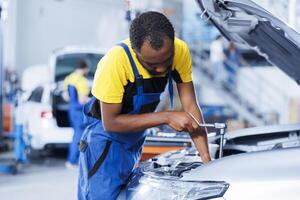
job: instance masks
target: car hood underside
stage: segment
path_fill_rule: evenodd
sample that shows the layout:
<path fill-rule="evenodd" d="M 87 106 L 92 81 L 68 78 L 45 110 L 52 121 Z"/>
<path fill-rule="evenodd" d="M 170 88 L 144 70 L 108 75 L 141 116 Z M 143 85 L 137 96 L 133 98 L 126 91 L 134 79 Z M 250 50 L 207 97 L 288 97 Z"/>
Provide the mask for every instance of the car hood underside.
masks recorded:
<path fill-rule="evenodd" d="M 261 7 L 249 0 L 197 0 L 203 12 L 202 16 L 206 16 L 220 31 L 227 39 L 236 43 L 247 45 L 256 51 L 282 70 L 299 84 L 300 82 L 300 67 L 298 67 L 300 60 L 300 51 L 299 47 L 300 35 L 289 26 Z"/>

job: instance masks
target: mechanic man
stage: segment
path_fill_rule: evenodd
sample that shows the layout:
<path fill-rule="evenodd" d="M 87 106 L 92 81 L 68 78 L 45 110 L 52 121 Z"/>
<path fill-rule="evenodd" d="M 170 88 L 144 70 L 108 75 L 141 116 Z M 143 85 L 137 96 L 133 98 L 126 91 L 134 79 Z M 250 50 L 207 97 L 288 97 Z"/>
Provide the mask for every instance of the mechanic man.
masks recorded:
<path fill-rule="evenodd" d="M 88 95 L 90 91 L 88 85 L 88 81 L 85 77 L 89 70 L 89 66 L 85 61 L 81 60 L 78 64 L 73 72 L 65 78 L 64 83 L 64 91 L 63 95 L 65 99 L 69 102 L 69 106 L 68 115 L 71 126 L 74 130 L 73 139 L 69 146 L 68 159 L 66 163 L 66 168 L 72 168 L 78 166 L 79 152 L 78 145 L 83 132 L 85 127 L 83 121 L 83 114 L 82 112 L 83 106 L 88 100 Z"/>
<path fill-rule="evenodd" d="M 92 90 L 93 98 L 85 107 L 86 119 L 89 124 L 84 133 L 80 145 L 80 168 L 78 194 L 78 199 L 116 199 L 122 186 L 126 184 L 131 173 L 139 160 L 145 139 L 144 129 L 156 126 L 166 124 L 178 131 L 185 131 L 189 132 L 204 163 L 209 162 L 211 158 L 209 154 L 206 129 L 199 128 L 188 112 L 192 113 L 199 121 L 203 123 L 202 115 L 196 101 L 191 75 L 192 69 L 191 57 L 186 43 L 174 36 L 174 30 L 172 24 L 163 14 L 156 12 L 145 12 L 133 20 L 130 29 L 130 39 L 126 40 L 110 49 L 100 61 L 95 74 Z M 160 101 L 160 95 L 164 90 L 165 86 L 169 83 L 169 91 L 172 105 L 173 94 L 172 79 L 176 81 L 180 98 L 184 111 L 180 112 L 175 111 L 153 112 Z"/>

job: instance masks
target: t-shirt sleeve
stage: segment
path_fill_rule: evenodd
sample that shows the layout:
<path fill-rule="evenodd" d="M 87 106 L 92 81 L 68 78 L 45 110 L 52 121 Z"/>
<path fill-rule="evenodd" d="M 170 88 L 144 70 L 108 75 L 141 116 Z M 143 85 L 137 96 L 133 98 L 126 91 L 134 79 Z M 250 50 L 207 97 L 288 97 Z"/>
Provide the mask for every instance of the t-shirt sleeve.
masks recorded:
<path fill-rule="evenodd" d="M 123 98 L 124 90 L 124 86 L 127 84 L 126 71 L 124 67 L 125 58 L 120 47 L 115 47 L 109 51 L 100 61 L 97 66 L 97 70 L 96 71 L 92 88 L 92 93 L 97 99 L 106 103 L 121 103 Z"/>
<path fill-rule="evenodd" d="M 173 72 L 173 77 L 176 82 L 179 83 L 183 82 L 184 83 L 192 81 L 192 60 L 190 52 L 188 47 L 186 43 L 182 41 L 178 41 L 178 45 L 175 50 L 175 58 L 174 56 L 175 69 Z"/>

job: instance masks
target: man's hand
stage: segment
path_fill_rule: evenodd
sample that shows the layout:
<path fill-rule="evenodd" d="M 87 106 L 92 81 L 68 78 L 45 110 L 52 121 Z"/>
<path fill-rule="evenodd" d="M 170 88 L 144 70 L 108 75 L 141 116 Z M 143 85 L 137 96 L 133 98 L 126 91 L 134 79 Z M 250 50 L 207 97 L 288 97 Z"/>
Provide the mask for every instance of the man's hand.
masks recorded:
<path fill-rule="evenodd" d="M 168 112 L 168 119 L 167 123 L 169 126 L 177 131 L 185 131 L 191 133 L 195 132 L 195 131 L 198 127 L 197 123 L 194 120 L 187 112 Z"/>

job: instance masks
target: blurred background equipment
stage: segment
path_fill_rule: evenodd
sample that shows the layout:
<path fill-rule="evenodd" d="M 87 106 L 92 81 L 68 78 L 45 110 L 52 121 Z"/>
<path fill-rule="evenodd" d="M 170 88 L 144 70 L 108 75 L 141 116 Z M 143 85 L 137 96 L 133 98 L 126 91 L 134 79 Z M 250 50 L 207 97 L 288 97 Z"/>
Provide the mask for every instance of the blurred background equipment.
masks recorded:
<path fill-rule="evenodd" d="M 4 76 L 3 71 L 4 73 L 3 62 L 3 30 L 1 14 L 2 10 L 0 6 L 0 154 L 2 149 L 7 150 L 12 138 L 14 142 L 14 153 L 13 158 L 8 158 L 0 159 L 0 172 L 3 173 L 13 174 L 17 173 L 17 169 L 19 164 L 27 161 L 25 153 L 26 149 L 26 146 L 23 139 L 23 126 L 21 122 L 19 117 L 20 111 L 18 108 L 19 104 L 18 103 L 19 98 L 18 93 L 19 95 L 18 89 L 9 91 L 13 94 L 7 95 L 9 96 L 4 95 L 3 87 L 4 81 Z M 11 104 L 6 103 L 4 107 L 3 101 L 5 96 L 9 103 L 9 99 Z M 14 114 L 11 116 L 10 105 L 12 105 L 14 109 L 13 110 Z M 12 117 L 14 121 L 13 129 L 11 129 L 11 117 Z M 10 82 L 12 86 L 15 82 Z M 6 134 L 11 131 L 12 134 Z M 7 131 L 5 135 L 5 131 Z"/>

